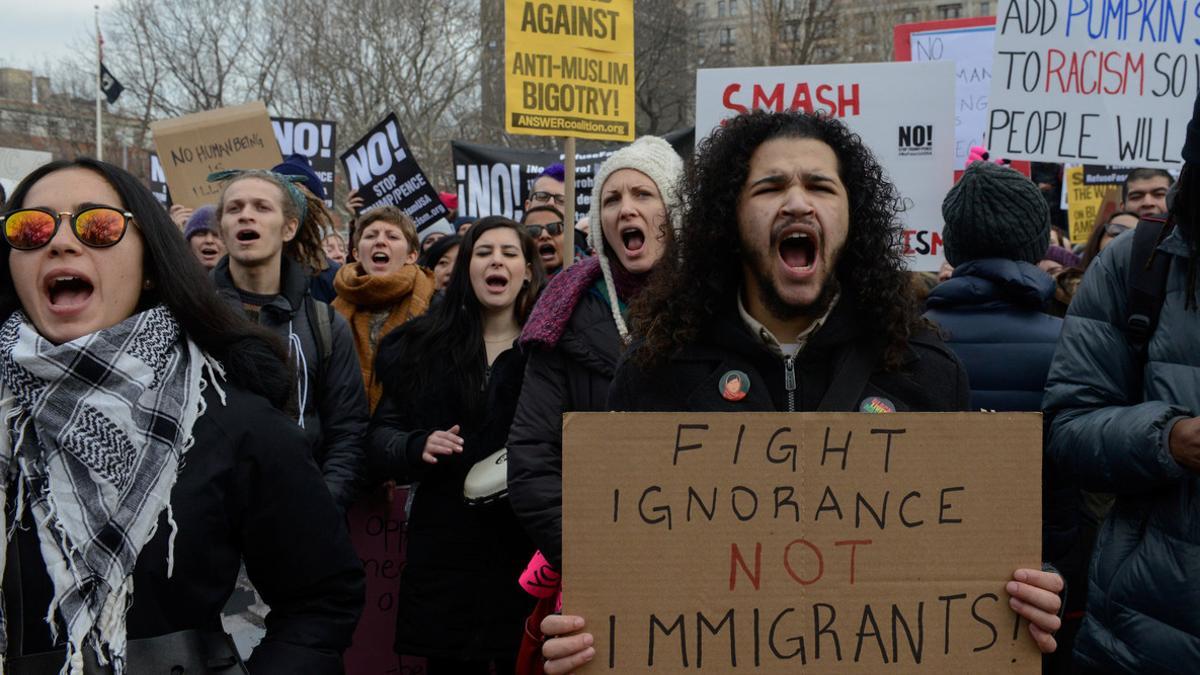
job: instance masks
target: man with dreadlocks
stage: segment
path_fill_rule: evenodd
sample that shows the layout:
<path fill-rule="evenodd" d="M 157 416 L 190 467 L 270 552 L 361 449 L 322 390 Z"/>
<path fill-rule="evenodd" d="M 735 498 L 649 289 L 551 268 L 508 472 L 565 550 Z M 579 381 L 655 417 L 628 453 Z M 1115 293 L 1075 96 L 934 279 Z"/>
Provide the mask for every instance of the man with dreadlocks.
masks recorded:
<path fill-rule="evenodd" d="M 1073 657 L 1081 672 L 1200 672 L 1200 469 L 1200 312 L 1197 308 L 1197 239 L 1200 223 L 1200 96 L 1187 131 L 1178 190 L 1160 234 L 1146 246 L 1147 256 L 1137 256 L 1140 229 L 1118 238 L 1092 263 L 1069 309 L 1051 369 L 1043 406 L 1051 429 L 1047 452 L 1066 474 L 1074 475 L 1084 490 L 1116 494 L 1116 501 L 1097 538 L 1091 563 L 1086 613 Z M 1143 301 L 1129 289 L 1135 280 L 1144 280 L 1157 265 L 1165 266 L 1158 285 L 1137 283 L 1138 292 L 1158 299 L 1145 313 L 1135 310 Z"/>
<path fill-rule="evenodd" d="M 368 405 L 353 339 L 347 321 L 311 294 L 309 269 L 319 268 L 325 260 L 321 242 L 324 202 L 295 184 L 298 179 L 272 171 L 257 170 L 216 174 L 209 179 L 226 179 L 217 208 L 218 220 L 228 255 L 211 271 L 220 295 L 252 320 L 278 333 L 287 345 L 297 377 L 293 399 L 297 415 L 335 503 L 344 510 L 351 504 L 363 479 Z"/>
<path fill-rule="evenodd" d="M 746 412 L 801 411 L 925 412 L 965 410 L 970 392 L 964 368 L 920 316 L 899 249 L 898 194 L 860 138 L 839 121 L 821 115 L 759 112 L 734 117 L 701 144 L 684 178 L 680 235 L 669 243 L 659 268 L 632 308 L 634 344 L 615 374 L 608 407 L 619 411 Z M 1062 582 L 1057 574 L 1021 568 L 1007 586 L 1013 609 L 1029 620 L 1031 632 L 1042 651 L 1054 651 Z M 566 673 L 595 657 L 588 633 L 548 640 L 543 649 L 548 674 Z M 551 616 L 542 623 L 545 635 L 562 635 L 583 629 L 583 617 Z"/>

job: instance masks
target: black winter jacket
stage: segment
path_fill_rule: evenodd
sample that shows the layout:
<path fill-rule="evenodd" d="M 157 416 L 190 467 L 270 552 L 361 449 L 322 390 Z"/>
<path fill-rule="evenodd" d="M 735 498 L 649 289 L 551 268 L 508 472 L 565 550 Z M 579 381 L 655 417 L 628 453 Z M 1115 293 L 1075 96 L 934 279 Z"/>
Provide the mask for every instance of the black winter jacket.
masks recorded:
<path fill-rule="evenodd" d="M 593 293 L 587 292 L 581 297 L 563 334 L 554 348 L 531 346 L 524 382 L 508 442 L 509 495 L 514 511 L 540 551 L 555 567 L 561 569 L 562 415 L 566 412 L 606 412 L 609 388 L 621 350 L 621 342 L 609 305 Z"/>
<path fill-rule="evenodd" d="M 308 303 L 311 281 L 301 265 L 284 256 L 282 262 L 280 294 L 260 311 L 258 323 L 278 334 L 284 341 L 297 367 L 298 389 L 297 405 L 302 408 L 303 430 L 335 502 L 344 511 L 354 499 L 364 481 L 364 450 L 369 411 L 355 346 L 347 321 L 336 312 L 330 311 L 332 351 L 328 363 L 324 363 L 308 312 Z M 221 298 L 241 312 L 243 305 L 229 271 L 228 257 L 224 257 L 211 272 Z M 299 350 L 293 340 L 292 335 L 299 341 Z"/>
<path fill-rule="evenodd" d="M 294 423 L 260 397 L 225 383 L 226 403 L 222 404 L 212 385 L 204 393 L 207 409 L 193 426 L 194 445 L 186 455 L 170 497 L 176 528 L 173 575 L 167 576 L 168 543 L 172 530 L 164 511 L 154 536 L 141 551 L 134 572 L 133 604 L 126 618 L 129 639 L 147 638 L 188 629 L 222 631 L 221 611 L 234 588 L 243 559 L 251 581 L 271 609 L 266 619 L 266 634 L 248 662 L 251 673 L 332 675 L 343 673 L 341 654 L 350 644 L 364 601 L 363 568 L 351 545 L 341 515 L 323 490 L 321 476 L 309 455 L 306 440 Z M 18 528 L 25 654 L 53 649 L 44 617 L 53 593 L 41 556 L 35 527 Z"/>
<path fill-rule="evenodd" d="M 524 621 L 533 607 L 533 600 L 516 582 L 534 552 L 532 543 L 519 525 L 507 500 L 485 505 L 468 506 L 463 499 L 464 478 L 473 465 L 505 446 L 520 391 L 526 358 L 515 346 L 496 358 L 487 381 L 484 406 L 479 411 L 463 411 L 451 377 L 442 379 L 437 387 L 415 400 L 398 399 L 385 374 L 383 395 L 372 419 L 368 457 L 371 476 L 403 482 L 418 481 L 407 531 L 407 561 L 400 579 L 395 650 L 400 654 L 468 660 L 513 659 L 521 641 Z M 462 454 L 440 458 L 435 466 L 420 459 L 430 432 L 448 429 L 458 423 L 464 441 Z M 429 366 L 439 373 L 451 368 L 448 357 L 431 353 Z"/>
<path fill-rule="evenodd" d="M 748 329 L 732 300 L 695 342 L 684 346 L 659 367 L 644 369 L 632 360 L 633 349 L 619 365 L 610 392 L 609 409 L 616 411 L 659 412 L 739 412 L 816 411 L 826 394 L 835 370 L 857 342 L 872 339 L 852 302 L 844 297 L 794 360 L 795 389 L 791 392 L 794 405 L 789 406 L 786 360 L 769 349 Z M 961 411 L 967 409 L 969 392 L 966 373 L 960 362 L 930 329 L 910 337 L 908 352 L 901 372 L 887 372 L 876 366 L 856 402 L 873 396 L 889 400 L 897 412 Z M 726 400 L 721 393 L 721 378 L 732 369 L 744 372 L 750 379 L 749 390 L 741 401 Z M 858 411 L 858 403 L 846 411 Z"/>

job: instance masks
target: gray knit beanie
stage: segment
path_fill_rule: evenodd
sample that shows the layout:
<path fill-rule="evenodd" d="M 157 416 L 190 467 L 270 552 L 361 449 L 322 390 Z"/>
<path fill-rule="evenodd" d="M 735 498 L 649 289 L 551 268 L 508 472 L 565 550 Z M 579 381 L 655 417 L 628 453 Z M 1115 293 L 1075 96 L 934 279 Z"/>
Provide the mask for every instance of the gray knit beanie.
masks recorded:
<path fill-rule="evenodd" d="M 953 267 L 972 260 L 986 258 L 1003 258 L 1035 264 L 1044 257 L 1049 245 L 1049 206 L 1039 188 L 1028 178 L 1015 170 L 991 162 L 977 161 L 969 166 L 958 183 L 951 188 L 942 205 L 944 224 L 943 237 L 946 259 Z"/>
<path fill-rule="evenodd" d="M 589 244 L 598 257 L 604 280 L 610 290 L 610 303 L 615 323 L 623 340 L 628 340 L 628 329 L 620 312 L 609 262 L 605 253 L 601 215 L 601 196 L 604 184 L 613 172 L 624 168 L 634 169 L 648 176 L 656 185 L 666 208 L 669 228 L 672 222 L 677 230 L 679 225 L 678 210 L 680 205 L 678 183 L 683 173 L 684 166 L 681 158 L 671 145 L 661 138 L 653 136 L 644 136 L 618 150 L 603 163 L 595 175 L 589 214 Z"/>

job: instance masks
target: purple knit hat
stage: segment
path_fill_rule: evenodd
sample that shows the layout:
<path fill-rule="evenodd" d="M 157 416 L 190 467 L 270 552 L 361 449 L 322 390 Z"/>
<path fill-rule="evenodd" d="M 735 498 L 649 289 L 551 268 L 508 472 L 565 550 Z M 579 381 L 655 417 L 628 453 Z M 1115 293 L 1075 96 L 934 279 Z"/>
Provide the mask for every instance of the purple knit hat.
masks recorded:
<path fill-rule="evenodd" d="M 216 219 L 216 207 L 213 205 L 204 205 L 194 210 L 186 223 L 184 231 L 185 239 L 190 241 L 192 237 L 204 231 L 209 231 L 219 236 L 219 231 Z"/>
<path fill-rule="evenodd" d="M 1050 245 L 1043 259 L 1056 262 L 1065 267 L 1080 267 L 1082 260 L 1080 257 L 1071 251 L 1058 245 Z"/>

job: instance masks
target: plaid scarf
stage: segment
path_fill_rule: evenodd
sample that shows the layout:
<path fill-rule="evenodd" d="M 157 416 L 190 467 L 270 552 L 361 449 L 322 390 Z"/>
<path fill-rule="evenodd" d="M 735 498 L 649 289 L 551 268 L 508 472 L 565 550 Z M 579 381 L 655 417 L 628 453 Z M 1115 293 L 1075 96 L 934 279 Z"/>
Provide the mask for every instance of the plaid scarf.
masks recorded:
<path fill-rule="evenodd" d="M 203 412 L 203 368 L 218 369 L 185 335 L 169 311 L 161 306 L 137 314 L 112 327 L 57 346 L 44 339 L 20 311 L 0 327 L 0 414 L 7 427 L 0 435 L 0 485 L 6 501 L 9 487 L 17 488 L 15 517 L 3 529 L 10 538 L 24 508 L 29 508 L 37 526 L 41 551 L 55 594 L 45 617 L 57 642 L 59 628 L 65 626 L 67 659 L 63 671 L 82 674 L 84 641 L 94 648 L 101 664 L 111 663 L 116 674 L 125 672 L 125 616 L 132 602 L 132 574 L 141 549 L 154 536 L 160 515 L 165 509 L 173 531 L 169 500 L 184 454 L 192 443 L 192 425 Z M 6 537 L 0 544 L 0 570 L 5 562 Z M 173 546 L 168 546 L 168 576 L 173 566 Z"/>

